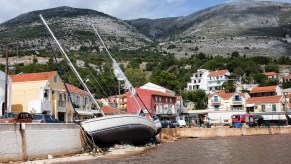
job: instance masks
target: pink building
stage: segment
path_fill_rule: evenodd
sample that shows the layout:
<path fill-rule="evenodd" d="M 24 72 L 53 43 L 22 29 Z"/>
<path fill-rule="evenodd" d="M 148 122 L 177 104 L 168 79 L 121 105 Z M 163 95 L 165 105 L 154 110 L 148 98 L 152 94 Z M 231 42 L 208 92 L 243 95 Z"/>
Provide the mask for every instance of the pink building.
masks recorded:
<path fill-rule="evenodd" d="M 154 114 L 155 114 L 160 117 L 176 117 L 178 114 L 177 110 L 175 107 L 176 101 L 176 97 L 172 95 L 158 91 L 144 89 L 136 88 L 136 91 L 140 99 L 139 98 L 135 95 L 136 99 L 138 102 L 141 108 L 143 109 L 147 108 L 148 109 Z M 132 96 L 128 93 L 126 93 L 127 99 L 127 113 L 136 113 L 139 109 L 139 107 Z M 143 103 L 142 104 L 141 100 L 140 101 L 141 98 L 142 99 Z M 146 105 L 144 106 L 143 104 L 144 103 Z"/>

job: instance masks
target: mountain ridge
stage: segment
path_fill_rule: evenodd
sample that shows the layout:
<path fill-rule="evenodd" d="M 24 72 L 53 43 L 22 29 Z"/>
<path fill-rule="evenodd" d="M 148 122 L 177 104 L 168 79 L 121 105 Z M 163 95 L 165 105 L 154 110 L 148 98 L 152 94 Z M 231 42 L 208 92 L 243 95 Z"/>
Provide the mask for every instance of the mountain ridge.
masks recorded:
<path fill-rule="evenodd" d="M 264 55 L 274 57 L 281 55 L 290 55 L 291 48 L 290 44 L 291 28 L 291 3 L 271 2 L 261 2 L 237 2 L 222 4 L 198 11 L 186 16 L 154 19 L 141 18 L 133 20 L 122 20 L 94 10 L 73 8 L 65 6 L 43 10 L 34 11 L 20 15 L 12 19 L 0 24 L 0 37 L 4 38 L 0 43 L 3 44 L 12 42 L 14 44 L 19 43 L 22 49 L 46 49 L 47 42 L 42 39 L 44 35 L 41 23 L 38 17 L 39 13 L 43 13 L 43 15 L 53 30 L 68 50 L 79 51 L 86 50 L 93 52 L 102 48 L 91 27 L 92 22 L 99 27 L 97 28 L 101 35 L 105 36 L 106 45 L 120 49 L 137 49 L 155 43 L 159 43 L 156 48 L 164 54 L 174 54 L 177 56 L 184 57 L 202 52 L 211 55 L 226 55 L 238 50 L 239 54 L 251 55 Z"/>

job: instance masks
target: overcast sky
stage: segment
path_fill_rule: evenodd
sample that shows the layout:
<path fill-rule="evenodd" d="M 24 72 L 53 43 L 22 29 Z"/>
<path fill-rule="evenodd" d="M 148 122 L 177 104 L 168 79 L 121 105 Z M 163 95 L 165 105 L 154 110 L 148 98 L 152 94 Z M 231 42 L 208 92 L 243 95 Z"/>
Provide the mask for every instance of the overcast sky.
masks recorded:
<path fill-rule="evenodd" d="M 118 18 L 123 19 L 150 18 L 158 18 L 180 16 L 185 16 L 202 9 L 220 4 L 236 1 L 244 1 L 242 0 L 0 0 L 0 23 L 4 22 L 17 16 L 24 13 L 36 10 L 40 10 L 45 9 L 62 6 L 67 6 L 79 8 L 86 8 L 96 10 Z M 275 0 L 273 1 L 287 2 L 291 3 L 291 0 Z"/>

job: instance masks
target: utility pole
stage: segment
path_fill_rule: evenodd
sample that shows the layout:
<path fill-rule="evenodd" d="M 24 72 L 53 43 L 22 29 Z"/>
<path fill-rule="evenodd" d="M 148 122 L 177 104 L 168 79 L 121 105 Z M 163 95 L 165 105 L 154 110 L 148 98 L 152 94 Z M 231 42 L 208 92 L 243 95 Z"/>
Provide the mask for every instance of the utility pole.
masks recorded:
<path fill-rule="evenodd" d="M 6 114 L 7 110 L 7 101 L 8 93 L 7 95 L 8 91 L 8 87 L 7 89 L 8 85 L 8 49 L 6 46 L 6 60 L 5 75 L 5 94 L 4 107 L 4 111 Z"/>
<path fill-rule="evenodd" d="M 287 110 L 288 106 L 286 108 L 286 104 L 288 104 L 286 100 L 286 96 L 284 91 L 283 95 L 284 97 L 284 106 L 283 106 L 285 111 L 286 119 L 286 124 L 288 127 L 288 116 L 289 118 Z"/>

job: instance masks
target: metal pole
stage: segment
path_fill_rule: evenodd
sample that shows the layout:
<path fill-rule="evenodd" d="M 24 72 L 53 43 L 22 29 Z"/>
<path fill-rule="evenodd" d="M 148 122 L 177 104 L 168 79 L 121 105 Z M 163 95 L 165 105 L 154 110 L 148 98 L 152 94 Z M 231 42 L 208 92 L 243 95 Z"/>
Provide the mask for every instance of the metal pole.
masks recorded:
<path fill-rule="evenodd" d="M 7 86 L 8 88 L 8 49 L 6 46 L 6 63 L 5 74 L 6 72 L 5 79 L 5 94 L 4 107 L 4 111 L 6 114 L 7 110 L 7 106 L 8 102 L 7 104 L 8 89 Z"/>
<path fill-rule="evenodd" d="M 137 93 L 131 84 L 127 78 L 124 74 L 123 72 L 115 60 L 110 53 L 105 44 L 103 40 L 97 30 L 93 24 L 92 25 L 92 26 L 96 35 L 100 40 L 107 53 L 111 59 L 113 63 L 114 64 L 119 67 L 118 68 L 119 71 L 122 75 L 126 84 L 130 86 L 129 89 L 131 93 L 132 93 L 136 92 L 137 95 Z M 135 95 L 132 94 L 132 96 L 134 100 L 140 109 L 142 109 L 140 105 L 135 96 Z M 150 114 L 150 111 L 149 112 Z"/>
<path fill-rule="evenodd" d="M 77 71 L 70 60 L 60 44 L 52 32 L 45 20 L 40 13 L 40 17 L 43 23 L 46 27 L 53 38 L 59 47 L 61 51 L 68 63 L 71 68 L 81 83 L 82 85 L 86 90 L 89 94 L 92 100 L 95 104 L 99 110 L 102 116 L 106 116 L 105 115 L 101 109 L 101 108 L 98 104 L 96 100 L 86 85 Z"/>
<path fill-rule="evenodd" d="M 286 106 L 287 100 L 286 102 L 286 97 L 285 93 L 283 93 L 284 99 L 284 106 L 283 106 L 285 111 L 286 119 L 286 126 L 288 126 L 288 114 Z"/>

